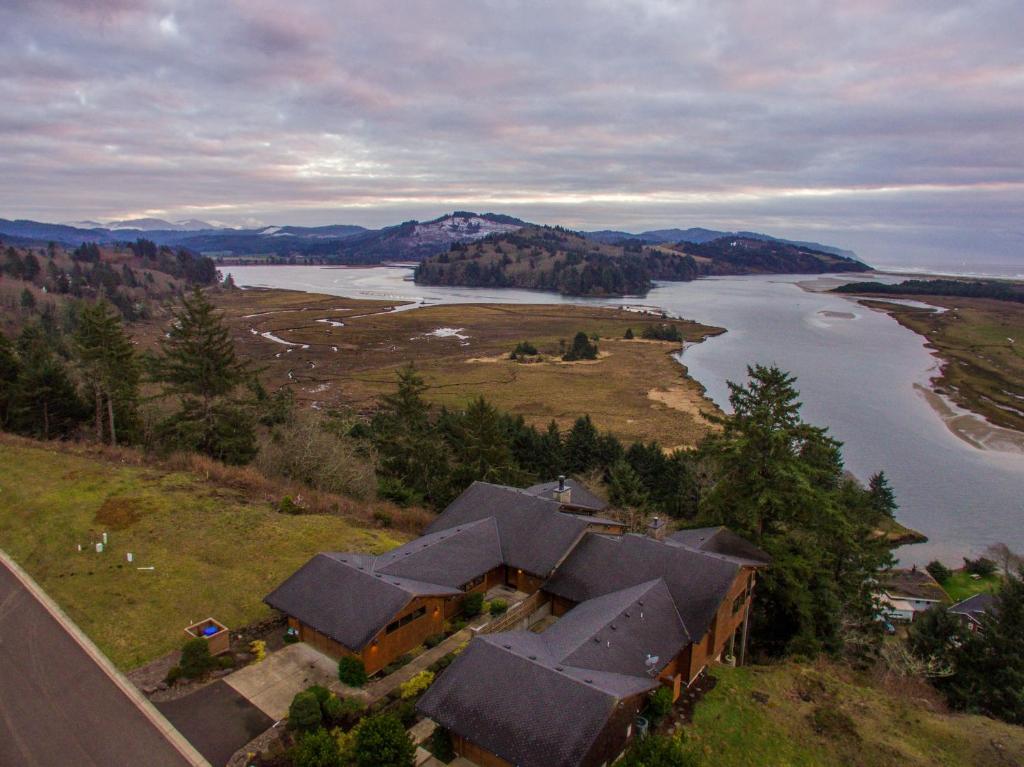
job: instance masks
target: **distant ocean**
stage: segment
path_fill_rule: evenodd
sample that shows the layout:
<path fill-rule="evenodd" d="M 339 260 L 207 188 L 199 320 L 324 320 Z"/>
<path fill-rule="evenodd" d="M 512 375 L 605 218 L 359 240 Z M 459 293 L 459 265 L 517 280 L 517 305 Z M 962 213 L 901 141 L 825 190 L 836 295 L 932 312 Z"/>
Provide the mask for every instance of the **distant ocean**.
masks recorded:
<path fill-rule="evenodd" d="M 949 263 L 928 265 L 916 264 L 894 264 L 880 263 L 876 261 L 871 264 L 880 271 L 912 275 L 937 275 L 984 278 L 1024 279 L 1024 264 L 989 264 L 969 263 L 953 264 Z"/>

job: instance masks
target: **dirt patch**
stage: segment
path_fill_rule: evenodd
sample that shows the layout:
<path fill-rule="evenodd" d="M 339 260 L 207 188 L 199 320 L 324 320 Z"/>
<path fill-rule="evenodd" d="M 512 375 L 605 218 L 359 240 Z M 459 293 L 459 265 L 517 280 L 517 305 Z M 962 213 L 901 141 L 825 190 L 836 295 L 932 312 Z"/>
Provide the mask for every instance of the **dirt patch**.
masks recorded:
<path fill-rule="evenodd" d="M 679 385 L 670 387 L 666 389 L 652 389 L 648 391 L 647 397 L 668 407 L 694 416 L 703 417 L 706 405 L 706 401 L 695 388 Z"/>
<path fill-rule="evenodd" d="M 94 523 L 106 529 L 112 531 L 124 530 L 137 522 L 149 511 L 148 503 L 145 499 L 131 496 L 113 496 L 107 498 L 95 514 Z"/>

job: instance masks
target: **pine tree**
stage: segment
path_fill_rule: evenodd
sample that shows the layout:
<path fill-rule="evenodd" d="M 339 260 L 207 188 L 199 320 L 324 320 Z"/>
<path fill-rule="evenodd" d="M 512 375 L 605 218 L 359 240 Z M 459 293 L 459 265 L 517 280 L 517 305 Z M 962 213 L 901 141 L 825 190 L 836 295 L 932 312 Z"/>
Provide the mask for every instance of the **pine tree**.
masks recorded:
<path fill-rule="evenodd" d="M 767 650 L 813 653 L 821 649 L 837 650 L 843 639 L 841 626 L 852 621 L 864 632 L 873 631 L 873 604 L 868 582 L 878 568 L 892 561 L 886 543 L 875 534 L 881 520 L 868 492 L 844 478 L 840 444 L 828 436 L 826 430 L 803 423 L 793 377 L 775 367 L 748 367 L 749 384 L 741 385 L 729 382 L 733 415 L 718 419 L 723 429 L 704 443 L 701 454 L 711 471 L 712 484 L 700 499 L 700 515 L 705 524 L 723 524 L 760 546 L 773 558 L 772 567 L 764 574 L 754 612 L 755 637 Z"/>
<path fill-rule="evenodd" d="M 18 340 L 18 356 L 20 368 L 14 391 L 11 419 L 17 431 L 44 439 L 69 436 L 83 419 L 83 408 L 76 389 L 62 360 L 57 356 L 45 330 L 39 322 L 25 326 Z"/>
<path fill-rule="evenodd" d="M 943 687 L 950 700 L 956 707 L 979 712 L 1018 725 L 1024 725 L 1024 655 L 1020 650 L 1021 638 L 1024 634 L 1024 569 L 1013 575 L 1009 575 L 995 596 L 994 606 L 982 617 L 980 630 L 972 634 L 970 640 L 963 642 L 955 649 L 954 658 L 955 673 Z"/>
<path fill-rule="evenodd" d="M 623 509 L 631 509 L 642 510 L 648 503 L 648 496 L 640 477 L 627 461 L 620 460 L 611 467 L 609 490 L 609 500 L 613 506 Z"/>
<path fill-rule="evenodd" d="M 154 379 L 164 385 L 164 395 L 178 397 L 181 410 L 162 424 L 161 430 L 172 445 L 202 452 L 225 462 L 238 464 L 248 462 L 256 454 L 255 427 L 251 403 L 242 388 L 253 376 L 246 364 L 238 359 L 229 330 L 199 288 L 183 298 L 181 308 L 175 312 L 166 337 L 160 341 L 161 354 L 154 362 Z"/>
<path fill-rule="evenodd" d="M 133 348 L 117 314 L 106 301 L 101 300 L 82 309 L 74 339 L 76 357 L 85 382 L 92 390 L 94 405 L 94 425 L 97 441 L 104 441 L 104 421 L 111 444 L 118 444 L 119 422 L 122 430 L 133 419 L 138 396 L 139 372 Z"/>
<path fill-rule="evenodd" d="M 588 414 L 577 419 L 565 440 L 564 447 L 564 453 L 568 471 L 574 474 L 582 474 L 596 466 L 598 462 L 599 444 L 599 434 Z"/>
<path fill-rule="evenodd" d="M 11 423 L 12 411 L 15 399 L 17 383 L 21 369 L 21 365 L 13 345 L 1 331 L 0 334 L 0 429 L 8 429 Z"/>
<path fill-rule="evenodd" d="M 872 507 L 880 517 L 893 518 L 898 507 L 895 499 L 895 495 L 884 473 L 880 471 L 872 476 L 869 481 L 869 491 Z"/>
<path fill-rule="evenodd" d="M 446 433 L 448 443 L 451 447 L 457 466 L 452 479 L 456 488 L 465 488 L 474 481 L 485 481 L 500 484 L 514 483 L 517 474 L 507 434 L 504 430 L 500 413 L 481 396 L 474 399 L 464 413 L 450 420 Z"/>

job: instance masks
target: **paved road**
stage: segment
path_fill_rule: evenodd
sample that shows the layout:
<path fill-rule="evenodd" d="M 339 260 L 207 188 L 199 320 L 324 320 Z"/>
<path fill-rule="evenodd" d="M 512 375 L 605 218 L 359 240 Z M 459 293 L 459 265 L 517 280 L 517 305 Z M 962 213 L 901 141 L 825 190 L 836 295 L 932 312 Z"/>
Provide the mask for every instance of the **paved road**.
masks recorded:
<path fill-rule="evenodd" d="M 131 686 L 31 580 L 0 551 L 0 764 L 24 767 L 52 767 L 63 764 L 78 767 L 112 767 L 144 765 L 148 767 L 187 767 L 206 763 Z"/>
<path fill-rule="evenodd" d="M 275 722 L 221 679 L 187 696 L 170 701 L 156 703 L 157 707 L 168 719 L 213 766 L 218 767 L 226 764 L 234 753 L 271 726 Z"/>

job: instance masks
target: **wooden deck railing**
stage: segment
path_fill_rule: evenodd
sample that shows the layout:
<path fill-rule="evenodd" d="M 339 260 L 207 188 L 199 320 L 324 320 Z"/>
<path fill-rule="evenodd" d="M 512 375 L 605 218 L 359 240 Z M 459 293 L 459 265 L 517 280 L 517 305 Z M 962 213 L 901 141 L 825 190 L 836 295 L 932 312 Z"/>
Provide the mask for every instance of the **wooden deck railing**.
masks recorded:
<path fill-rule="evenodd" d="M 477 633 L 482 634 L 488 634 L 506 630 L 527 617 L 542 606 L 548 599 L 541 591 L 537 591 L 526 599 L 510 608 L 505 614 L 481 627 Z"/>

